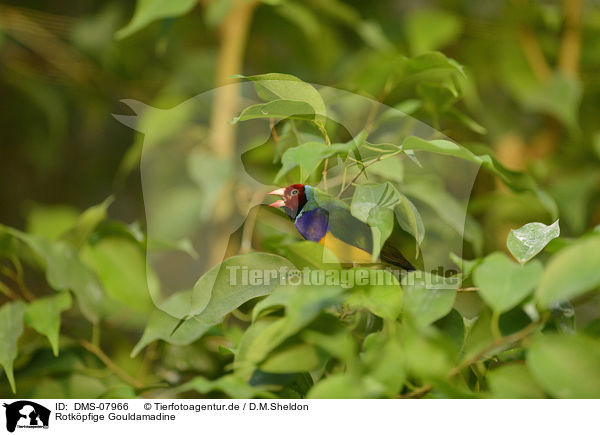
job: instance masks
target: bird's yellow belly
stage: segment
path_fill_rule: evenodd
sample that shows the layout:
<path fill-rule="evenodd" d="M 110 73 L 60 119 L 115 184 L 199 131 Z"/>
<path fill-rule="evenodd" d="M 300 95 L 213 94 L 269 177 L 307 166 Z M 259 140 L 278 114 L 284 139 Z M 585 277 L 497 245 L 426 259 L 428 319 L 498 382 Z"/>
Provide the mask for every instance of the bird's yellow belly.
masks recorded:
<path fill-rule="evenodd" d="M 372 255 L 368 252 L 347 243 L 337 238 L 328 232 L 318 243 L 322 245 L 334 254 L 338 259 L 340 263 L 372 263 Z"/>

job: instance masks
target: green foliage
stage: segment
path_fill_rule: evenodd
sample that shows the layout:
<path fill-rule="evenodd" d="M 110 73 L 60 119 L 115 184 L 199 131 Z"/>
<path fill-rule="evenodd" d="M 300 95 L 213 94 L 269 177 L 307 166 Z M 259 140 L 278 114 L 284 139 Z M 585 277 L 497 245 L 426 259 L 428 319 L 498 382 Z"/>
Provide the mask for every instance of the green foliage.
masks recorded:
<path fill-rule="evenodd" d="M 523 266 L 519 266 L 502 253 L 494 253 L 486 257 L 476 269 L 473 273 L 473 278 L 474 282 L 480 289 L 480 295 L 489 306 L 494 310 L 498 312 L 505 312 L 512 308 L 533 292 L 541 277 L 543 270 L 542 264 L 538 262 L 533 262 Z"/>
<path fill-rule="evenodd" d="M 131 35 L 145 27 L 153 21 L 163 18 L 176 17 L 187 13 L 197 4 L 196 0 L 175 0 L 167 2 L 163 2 L 159 0 L 138 0 L 133 18 L 128 24 L 117 32 L 115 36 L 120 39 L 125 38 Z"/>
<path fill-rule="evenodd" d="M 592 398 L 597 397 L 600 386 L 600 348 L 597 342 L 587 337 L 568 335 L 559 336 L 549 334 L 549 335 L 537 337 L 532 344 L 527 356 L 528 364 L 533 375 L 540 385 L 554 397 L 559 398 Z"/>
<path fill-rule="evenodd" d="M 5 303 L 0 309 L 0 343 L 1 348 L 0 357 L 0 362 L 5 372 L 14 394 L 16 389 L 13 371 L 13 365 L 18 353 L 17 342 L 23 331 L 23 319 L 26 309 L 25 304 L 20 301 L 12 303 Z"/>

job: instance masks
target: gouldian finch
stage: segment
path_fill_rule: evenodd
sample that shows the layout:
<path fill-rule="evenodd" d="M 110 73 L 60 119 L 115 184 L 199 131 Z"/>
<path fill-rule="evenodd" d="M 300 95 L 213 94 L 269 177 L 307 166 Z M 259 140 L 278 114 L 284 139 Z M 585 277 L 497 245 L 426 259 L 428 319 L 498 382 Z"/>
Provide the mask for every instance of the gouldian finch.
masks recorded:
<path fill-rule="evenodd" d="M 280 196 L 280 200 L 273 202 L 270 206 L 282 209 L 293 221 L 296 228 L 305 239 L 319 243 L 335 254 L 340 262 L 358 264 L 373 263 L 373 236 L 370 226 L 353 217 L 348 208 L 343 206 L 340 201 L 333 198 L 324 200 L 326 196 L 313 187 L 305 184 L 294 184 L 284 188 L 276 189 L 268 194 Z M 413 265 L 387 240 L 381 249 L 380 256 L 382 262 L 401 267 L 405 270 L 414 270 Z"/>

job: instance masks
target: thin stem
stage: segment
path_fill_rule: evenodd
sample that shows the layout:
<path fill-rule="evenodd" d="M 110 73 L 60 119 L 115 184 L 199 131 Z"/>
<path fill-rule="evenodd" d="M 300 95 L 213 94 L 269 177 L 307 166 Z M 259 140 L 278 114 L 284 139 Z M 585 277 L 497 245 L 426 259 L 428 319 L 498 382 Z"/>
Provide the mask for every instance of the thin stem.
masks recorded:
<path fill-rule="evenodd" d="M 324 126 L 321 122 L 315 121 L 314 122 L 314 123 L 320 131 L 324 138 L 326 145 L 329 146 L 331 145 L 330 139 Z M 322 171 L 323 181 L 324 190 L 327 194 L 328 191 L 327 178 L 328 163 L 328 159 L 326 159 L 324 164 L 323 173 Z"/>
<path fill-rule="evenodd" d="M 100 335 L 101 331 L 99 323 L 93 323 L 92 326 L 92 341 L 91 341 L 94 345 L 99 346 L 100 344 Z"/>
<path fill-rule="evenodd" d="M 16 270 L 14 271 L 7 267 L 6 266 L 2 267 L 2 272 L 14 282 L 16 283 L 20 291 L 23 296 L 27 301 L 31 301 L 35 299 L 35 297 L 25 284 L 23 276 L 23 269 L 21 264 L 17 257 L 11 257 L 11 262 Z"/>
<path fill-rule="evenodd" d="M 83 339 L 79 339 L 78 341 L 84 349 L 93 354 L 101 360 L 108 369 L 124 381 L 129 384 L 135 388 L 143 388 L 144 384 L 139 381 L 131 376 L 123 370 L 116 364 L 95 344 Z"/>
<path fill-rule="evenodd" d="M 0 292 L 7 296 L 9 298 L 15 301 L 19 299 L 17 294 L 5 284 L 4 283 L 0 281 Z"/>
<path fill-rule="evenodd" d="M 499 324 L 500 312 L 496 310 L 494 310 L 491 317 L 491 322 L 490 322 L 492 334 L 495 340 L 497 340 L 501 339 L 502 335 Z"/>
<path fill-rule="evenodd" d="M 340 198 L 345 191 L 363 174 L 368 167 L 375 163 L 387 158 L 392 157 L 402 152 L 402 150 L 399 150 L 389 154 L 379 154 L 377 158 L 365 164 L 363 164 L 360 170 L 356 176 L 338 193 L 337 197 Z M 354 162 L 358 165 L 358 160 Z"/>

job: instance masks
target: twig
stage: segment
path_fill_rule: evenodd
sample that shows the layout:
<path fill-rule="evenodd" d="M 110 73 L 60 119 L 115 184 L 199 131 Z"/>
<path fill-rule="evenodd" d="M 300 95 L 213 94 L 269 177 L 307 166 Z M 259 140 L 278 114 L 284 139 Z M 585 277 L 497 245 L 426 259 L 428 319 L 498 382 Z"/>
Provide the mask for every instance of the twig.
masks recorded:
<path fill-rule="evenodd" d="M 143 388 L 144 384 L 131 376 L 123 370 L 117 365 L 96 345 L 88 341 L 83 339 L 79 339 L 78 341 L 81 345 L 85 349 L 99 358 L 105 365 L 109 370 L 119 377 L 124 381 L 129 384 L 135 388 Z"/>
<path fill-rule="evenodd" d="M 14 271 L 4 265 L 1 270 L 3 274 L 12 280 L 18 287 L 20 291 L 23 296 L 27 301 L 31 301 L 35 299 L 35 297 L 25 284 L 23 277 L 23 270 L 22 266 L 20 262 L 15 256 L 11 257 L 11 261 L 16 271 Z"/>
<path fill-rule="evenodd" d="M 350 182 L 344 187 L 340 191 L 337 196 L 339 199 L 345 191 L 364 173 L 367 168 L 376 163 L 386 158 L 392 157 L 402 152 L 402 150 L 398 150 L 389 154 L 383 153 L 379 154 L 377 158 L 365 164 L 363 164 L 358 174 L 356 174 Z M 358 165 L 358 160 L 354 162 Z"/>
<path fill-rule="evenodd" d="M 9 298 L 15 301 L 19 299 L 16 293 L 5 284 L 4 283 L 0 281 L 0 292 L 7 296 Z"/>
<path fill-rule="evenodd" d="M 330 146 L 331 144 L 330 139 L 324 126 L 320 122 L 316 121 L 314 121 L 314 123 L 323 135 L 326 145 L 326 146 Z M 324 164 L 324 168 L 322 172 L 323 180 L 323 184 L 324 190 L 327 194 L 328 190 L 327 179 L 328 159 L 326 159 Z"/>
<path fill-rule="evenodd" d="M 477 287 L 466 287 L 464 288 L 460 288 L 456 291 L 459 292 L 472 292 L 479 291 L 479 288 Z"/>

